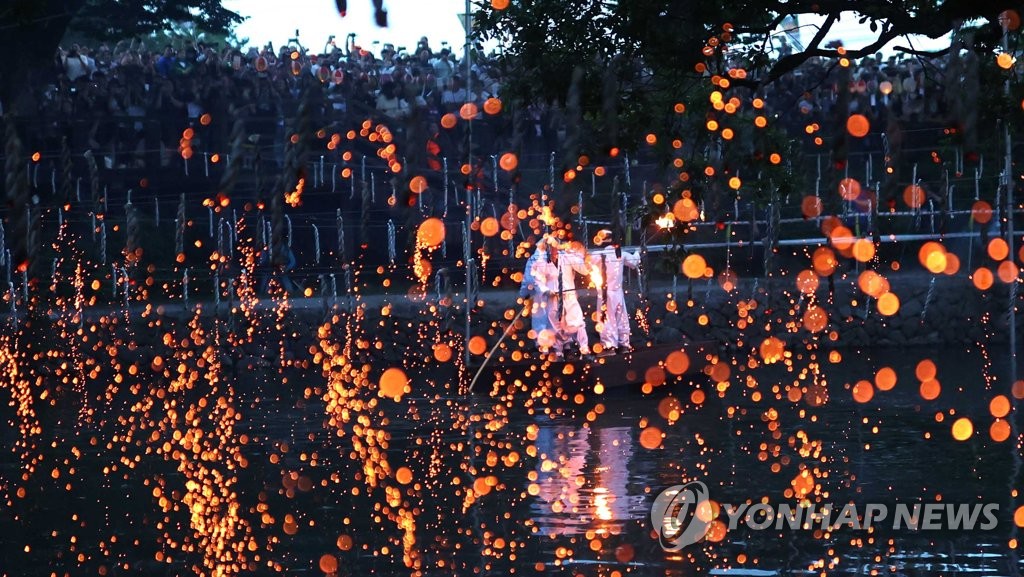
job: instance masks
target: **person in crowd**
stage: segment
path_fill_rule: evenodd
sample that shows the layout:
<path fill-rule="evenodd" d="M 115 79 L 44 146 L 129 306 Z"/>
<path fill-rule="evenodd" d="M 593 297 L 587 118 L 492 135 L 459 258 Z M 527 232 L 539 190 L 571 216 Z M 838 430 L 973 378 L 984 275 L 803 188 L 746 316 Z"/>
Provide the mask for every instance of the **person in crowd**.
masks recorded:
<path fill-rule="evenodd" d="M 638 269 L 640 260 L 637 254 L 624 251 L 621 245 L 621 239 L 610 230 L 604 228 L 595 236 L 594 242 L 599 248 L 590 252 L 589 256 L 590 266 L 597 272 L 598 286 L 597 310 L 598 314 L 597 328 L 603 349 L 609 351 L 627 352 L 631 349 L 630 338 L 630 316 L 625 303 L 623 288 L 623 278 L 624 268 Z"/>
<path fill-rule="evenodd" d="M 562 358 L 567 348 L 574 345 L 578 346 L 580 354 L 590 355 L 589 342 L 586 330 L 585 317 L 576 292 L 575 273 L 589 274 L 585 259 L 578 248 L 571 244 L 563 246 L 553 236 L 548 236 L 545 241 L 548 247 L 548 257 L 545 263 L 540 262 L 534 265 L 533 274 L 535 281 L 539 286 L 542 294 L 546 296 L 546 306 L 554 337 L 553 344 L 556 358 Z"/>
<path fill-rule="evenodd" d="M 399 91 L 398 85 L 394 81 L 388 80 L 382 86 L 376 100 L 376 109 L 383 114 L 393 119 L 402 119 L 408 116 L 409 112 L 409 106 Z"/>
<path fill-rule="evenodd" d="M 538 283 L 534 276 L 535 267 L 538 272 L 547 276 L 553 273 L 548 262 L 548 256 L 547 235 L 538 244 L 525 265 L 519 295 L 524 301 L 524 305 L 529 307 L 531 314 L 531 324 L 530 335 L 536 342 L 539 350 L 546 352 L 553 343 L 553 334 L 548 312 L 548 295 L 544 294 L 544 284 Z"/>
<path fill-rule="evenodd" d="M 443 90 L 447 88 L 450 80 L 454 75 L 456 66 L 452 59 L 450 49 L 443 48 L 436 59 L 432 63 L 434 74 L 437 84 L 438 89 Z"/>

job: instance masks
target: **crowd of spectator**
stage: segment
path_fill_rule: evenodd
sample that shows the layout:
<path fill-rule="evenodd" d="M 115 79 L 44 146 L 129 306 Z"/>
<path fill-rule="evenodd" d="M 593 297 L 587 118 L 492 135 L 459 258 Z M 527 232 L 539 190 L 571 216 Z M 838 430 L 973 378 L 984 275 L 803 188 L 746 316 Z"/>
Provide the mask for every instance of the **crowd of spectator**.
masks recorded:
<path fill-rule="evenodd" d="M 286 120 L 294 116 L 303 97 L 317 126 L 342 126 L 374 117 L 410 121 L 393 123 L 399 132 L 414 119 L 421 126 L 434 128 L 445 113 L 456 111 L 466 102 L 475 102 L 482 111 L 485 100 L 499 94 L 501 79 L 492 61 L 481 51 L 474 51 L 469 65 L 448 47 L 434 48 L 424 36 L 412 50 L 385 43 L 377 52 L 358 47 L 351 35 L 341 47 L 332 37 L 321 52 L 304 48 L 296 40 L 276 49 L 272 44 L 244 49 L 195 42 L 182 46 L 165 45 L 156 50 L 136 41 L 101 45 L 94 50 L 77 44 L 59 50 L 48 73 L 36 85 L 37 123 L 28 136 L 43 141 L 31 144 L 35 149 L 58 150 L 61 138 L 67 138 L 74 153 L 92 150 L 102 156 L 108 168 L 142 166 L 157 159 L 165 167 L 178 152 L 181 136 L 188 127 L 194 130 L 192 149 L 222 152 L 234 118 L 244 118 L 250 141 L 275 147 L 279 161 Z M 308 95 L 306 88 L 319 86 Z"/>
<path fill-rule="evenodd" d="M 837 59 L 817 57 L 809 59 L 793 72 L 784 75 L 764 89 L 765 100 L 770 110 L 780 116 L 790 129 L 798 133 L 808 124 L 817 123 L 828 126 L 855 113 L 862 114 L 873 120 L 880 131 L 884 131 L 889 120 L 896 120 L 905 126 L 950 123 L 951 109 L 945 89 L 949 81 L 947 76 L 957 72 L 948 70 L 948 58 L 924 60 L 913 57 L 885 56 L 880 52 L 872 56 L 850 61 L 845 71 L 839 68 Z M 848 111 L 838 110 L 842 90 L 849 92 Z M 784 57 L 791 48 L 785 44 L 779 54 Z"/>
<path fill-rule="evenodd" d="M 242 117 L 250 142 L 268 150 L 263 157 L 283 162 L 286 126 L 305 98 L 315 126 L 347 129 L 367 118 L 388 118 L 401 139 L 406 128 L 433 149 L 435 155 L 464 159 L 467 141 L 437 128 L 444 113 L 456 112 L 466 102 L 475 102 L 482 111 L 487 98 L 500 95 L 502 79 L 494 60 L 477 48 L 468 62 L 446 46 L 435 47 L 423 36 L 413 48 L 373 43 L 372 49 L 359 47 L 352 35 L 340 42 L 331 37 L 320 51 L 301 46 L 296 38 L 286 45 L 241 48 L 195 42 L 157 47 L 135 41 L 103 44 L 94 49 L 77 45 L 59 49 L 48 72 L 34 81 L 36 112 L 29 135 L 32 150 L 57 151 L 66 137 L 75 156 L 91 149 L 107 168 L 168 166 L 179 152 L 183 131 L 193 128 L 192 150 L 202 153 L 228 150 L 232 120 Z M 850 91 L 849 111 L 869 114 L 876 130 L 885 130 L 887 117 L 911 123 L 946 120 L 947 103 L 943 95 L 943 61 L 926 66 L 914 58 L 884 58 L 881 54 L 852 62 L 847 84 L 839 81 L 834 60 L 815 58 L 766 87 L 762 93 L 771 111 L 798 134 L 810 122 L 830 126 L 842 111 L 835 110 L 842 90 Z M 558 110 L 540 102 L 527 110 L 526 148 L 544 152 L 558 149 Z M 484 156 L 498 153 L 511 136 L 507 126 L 480 124 L 481 135 L 473 144 L 475 153 Z"/>

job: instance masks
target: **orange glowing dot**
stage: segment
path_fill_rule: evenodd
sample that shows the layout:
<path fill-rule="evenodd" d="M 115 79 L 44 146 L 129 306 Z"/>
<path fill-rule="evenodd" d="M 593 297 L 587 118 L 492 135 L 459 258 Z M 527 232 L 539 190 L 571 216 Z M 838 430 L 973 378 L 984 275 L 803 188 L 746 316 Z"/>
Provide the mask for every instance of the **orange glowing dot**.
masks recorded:
<path fill-rule="evenodd" d="M 696 389 L 691 392 L 690 399 L 691 403 L 695 405 L 699 405 L 703 404 L 706 399 L 706 394 L 700 389 Z"/>
<path fill-rule="evenodd" d="M 900 305 L 899 299 L 893 292 L 887 292 L 878 297 L 877 306 L 879 312 L 885 316 L 891 316 L 897 313 Z"/>
<path fill-rule="evenodd" d="M 728 526 L 721 520 L 715 518 L 709 525 L 705 538 L 709 543 L 717 543 L 723 541 L 727 534 Z"/>
<path fill-rule="evenodd" d="M 785 352 L 785 343 L 777 337 L 772 336 L 764 339 L 759 346 L 759 354 L 766 363 L 774 363 L 782 360 Z"/>
<path fill-rule="evenodd" d="M 831 230 L 828 234 L 830 240 L 835 248 L 840 251 L 840 254 L 847 255 L 847 251 L 849 251 L 856 239 L 853 236 L 853 232 L 847 227 L 842 225 L 838 225 Z"/>
<path fill-rule="evenodd" d="M 952 426 L 952 434 L 955 440 L 960 441 L 966 441 L 974 434 L 974 428 L 971 420 L 965 417 L 958 418 Z"/>
<path fill-rule="evenodd" d="M 451 113 L 447 113 L 441 117 L 441 126 L 446 129 L 450 129 L 454 128 L 457 122 L 457 118 L 455 114 Z"/>
<path fill-rule="evenodd" d="M 767 117 L 759 115 L 755 117 L 754 122 L 755 126 L 759 128 L 764 128 L 767 124 Z"/>
<path fill-rule="evenodd" d="M 336 544 L 339 550 L 346 551 L 350 550 L 352 548 L 353 542 L 352 538 L 348 535 L 343 534 L 338 537 Z"/>
<path fill-rule="evenodd" d="M 652 145 L 656 144 L 657 140 L 657 136 L 656 135 L 652 133 L 648 133 L 645 137 L 645 142 L 650 145 Z"/>
<path fill-rule="evenodd" d="M 1015 31 L 1021 26 L 1021 18 L 1017 11 L 1012 9 L 1003 11 L 999 14 L 997 22 L 1008 30 L 1011 31 Z"/>
<path fill-rule="evenodd" d="M 728 183 L 729 187 L 733 189 L 733 190 L 737 190 L 741 187 L 742 183 L 740 178 L 734 176 L 729 179 Z"/>
<path fill-rule="evenodd" d="M 870 129 L 870 122 L 864 115 L 858 114 L 853 114 L 848 119 L 846 125 L 848 133 L 857 138 L 861 138 L 867 135 Z"/>
<path fill-rule="evenodd" d="M 925 261 L 925 267 L 934 274 L 936 274 L 944 272 L 948 264 L 947 253 L 944 251 L 937 250 L 927 254 Z"/>
<path fill-rule="evenodd" d="M 399 368 L 393 367 L 384 371 L 380 379 L 379 386 L 379 391 L 382 396 L 399 400 L 404 393 L 408 382 L 408 378 L 403 370 Z"/>
<path fill-rule="evenodd" d="M 449 345 L 442 343 L 438 343 L 434 345 L 433 350 L 434 358 L 439 362 L 448 362 L 452 356 L 452 351 Z"/>
<path fill-rule="evenodd" d="M 956 274 L 959 270 L 960 266 L 960 262 L 959 258 L 956 254 L 952 253 L 946 253 L 946 267 L 942 272 L 947 275 L 952 275 Z"/>
<path fill-rule="evenodd" d="M 813 491 L 816 483 L 814 478 L 807 469 L 803 470 L 791 480 L 791 485 L 795 494 L 799 499 L 804 497 Z"/>
<path fill-rule="evenodd" d="M 972 281 L 975 287 L 980 290 L 987 290 L 994 284 L 994 276 L 991 270 L 980 266 L 972 275 Z"/>
<path fill-rule="evenodd" d="M 813 333 L 817 333 L 822 331 L 826 328 L 828 321 L 828 314 L 821 306 L 811 304 L 805 311 L 803 317 L 803 322 L 804 328 Z"/>
<path fill-rule="evenodd" d="M 889 367 L 883 367 L 875 374 L 875 384 L 880 391 L 888 391 L 894 388 L 897 381 L 897 376 L 894 370 Z"/>
<path fill-rule="evenodd" d="M 859 403 L 867 403 L 874 397 L 874 388 L 870 382 L 865 380 L 861 380 L 854 385 L 852 392 L 854 400 Z"/>
<path fill-rule="evenodd" d="M 495 115 L 501 112 L 502 108 L 502 103 L 500 99 L 493 97 L 486 99 L 483 106 L 485 112 L 490 115 Z"/>
<path fill-rule="evenodd" d="M 819 285 L 819 279 L 814 271 L 805 269 L 798 273 L 796 280 L 796 285 L 799 291 L 806 295 L 813 294 L 817 289 Z"/>
<path fill-rule="evenodd" d="M 914 370 L 914 376 L 920 381 L 929 381 L 935 378 L 938 373 L 938 369 L 935 366 L 935 362 L 930 359 L 925 359 L 918 363 L 917 366 Z"/>
<path fill-rule="evenodd" d="M 470 352 L 475 355 L 483 355 L 486 351 L 486 340 L 481 336 L 477 335 L 472 337 L 469 342 L 468 347 Z"/>
<path fill-rule="evenodd" d="M 427 179 L 423 176 L 414 176 L 410 181 L 409 187 L 411 191 L 417 194 L 422 194 L 427 188 Z"/>
<path fill-rule="evenodd" d="M 1008 398 L 1004 395 L 998 395 L 991 400 L 989 406 L 990 414 L 996 418 L 1003 418 L 1007 416 L 1011 410 L 1011 404 Z"/>
<path fill-rule="evenodd" d="M 419 226 L 417 232 L 417 244 L 429 248 L 435 248 L 441 245 L 445 238 L 445 227 L 444 223 L 440 218 L 432 217 L 423 221 Z"/>
<path fill-rule="evenodd" d="M 919 388 L 919 393 L 922 398 L 929 401 L 937 399 L 941 393 L 941 385 L 939 381 L 934 379 L 923 381 Z"/>
<path fill-rule="evenodd" d="M 413 474 L 411 470 L 407 467 L 403 466 L 396 470 L 395 474 L 395 478 L 397 482 L 403 485 L 407 485 L 412 482 L 413 478 Z"/>
<path fill-rule="evenodd" d="M 832 274 L 838 265 L 838 261 L 833 250 L 827 247 L 819 247 L 814 252 L 812 256 L 812 265 L 815 272 L 822 277 L 826 277 Z"/>
<path fill-rule="evenodd" d="M 990 258 L 994 260 L 999 261 L 1006 259 L 1009 254 L 1009 248 L 1007 243 L 1003 238 L 997 237 L 990 240 L 987 247 L 987 252 Z"/>
<path fill-rule="evenodd" d="M 464 120 L 471 120 L 475 118 L 478 114 L 479 110 L 476 104 L 471 102 L 467 102 L 460 107 L 459 116 Z"/>
<path fill-rule="evenodd" d="M 821 215 L 823 208 L 823 204 L 820 198 L 811 195 L 803 197 L 801 204 L 801 208 L 803 215 L 807 218 L 815 218 Z"/>
<path fill-rule="evenodd" d="M 906 205 L 911 208 L 918 208 L 922 206 L 925 200 L 926 195 L 924 190 L 920 185 L 914 184 L 906 186 L 903 192 L 903 199 Z"/>
<path fill-rule="evenodd" d="M 1009 69 L 1013 66 L 1015 58 L 1009 53 L 1003 52 L 1005 53 L 1000 53 L 997 57 L 997 65 L 1001 68 L 1005 69 Z"/>
<path fill-rule="evenodd" d="M 338 568 L 338 560 L 334 555 L 328 554 L 323 554 L 319 560 L 319 567 L 322 572 L 327 573 L 335 573 Z"/>
<path fill-rule="evenodd" d="M 498 234 L 500 227 L 498 220 L 494 216 L 488 217 L 483 220 L 480 225 L 480 232 L 486 237 L 492 237 Z"/>
<path fill-rule="evenodd" d="M 715 120 L 712 119 L 707 121 L 706 126 L 707 130 L 712 132 L 717 131 L 719 127 L 719 123 Z"/>
<path fill-rule="evenodd" d="M 32 154 L 31 159 L 34 162 L 39 162 L 41 158 L 41 153 L 37 151 Z"/>
<path fill-rule="evenodd" d="M 843 200 L 852 201 L 860 197 L 861 193 L 861 185 L 856 179 L 850 178 L 844 178 L 840 180 L 839 187 L 839 193 Z"/>
<path fill-rule="evenodd" d="M 508 171 L 512 171 L 516 169 L 518 165 L 518 157 L 513 153 L 509 152 L 502 155 L 499 161 L 499 164 L 503 170 Z"/>
<path fill-rule="evenodd" d="M 890 286 L 886 278 L 872 270 L 869 269 L 862 272 L 858 278 L 858 285 L 862 291 L 874 298 L 879 298 L 890 290 Z"/>
<path fill-rule="evenodd" d="M 705 260 L 700 254 L 689 254 L 684 260 L 682 266 L 682 271 L 689 279 L 698 279 L 704 276 L 707 265 Z"/>
<path fill-rule="evenodd" d="M 686 108 L 684 103 L 678 102 L 673 107 L 673 111 L 678 114 L 682 114 L 685 110 Z"/>
<path fill-rule="evenodd" d="M 205 113 L 201 115 L 200 120 L 200 124 L 204 126 L 208 126 L 212 121 L 212 117 L 209 113 Z"/>
<path fill-rule="evenodd" d="M 647 449 L 656 449 L 661 446 L 663 438 L 663 434 L 661 430 L 654 426 L 650 426 L 643 429 L 640 434 L 639 439 L 641 446 Z"/>
<path fill-rule="evenodd" d="M 1008 260 L 1001 263 L 997 268 L 997 275 L 1003 283 L 1008 284 L 1015 282 L 1018 278 L 1019 269 L 1013 261 Z"/>
<path fill-rule="evenodd" d="M 672 212 L 676 219 L 685 222 L 689 222 L 695 220 L 699 217 L 699 210 L 697 206 L 691 198 L 683 198 L 675 202 Z"/>
<path fill-rule="evenodd" d="M 874 256 L 876 251 L 874 243 L 870 240 L 866 238 L 860 238 L 855 241 L 852 248 L 852 252 L 855 259 L 860 262 L 869 262 Z"/>
<path fill-rule="evenodd" d="M 990 427 L 989 434 L 993 441 L 998 442 L 1003 442 L 1007 440 L 1011 433 L 1011 428 L 1007 420 L 1000 419 L 996 419 Z"/>
<path fill-rule="evenodd" d="M 673 351 L 666 357 L 665 365 L 668 372 L 674 375 L 683 375 L 689 367 L 690 362 L 687 354 L 682 351 Z"/>
<path fill-rule="evenodd" d="M 991 206 L 987 201 L 979 200 L 974 202 L 971 209 L 972 217 L 974 221 L 983 224 L 990 222 L 993 215 L 993 210 Z"/>

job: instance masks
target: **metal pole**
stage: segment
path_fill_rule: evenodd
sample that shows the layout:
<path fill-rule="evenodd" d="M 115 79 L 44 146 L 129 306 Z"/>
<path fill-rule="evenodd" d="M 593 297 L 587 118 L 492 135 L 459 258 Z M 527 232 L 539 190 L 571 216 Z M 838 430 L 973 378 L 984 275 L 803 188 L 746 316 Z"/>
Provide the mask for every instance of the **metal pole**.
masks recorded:
<path fill-rule="evenodd" d="M 1014 247 L 1014 218 L 1015 214 L 1014 193 L 1014 180 L 1012 176 L 1012 141 L 1008 118 L 1004 118 L 1004 125 L 1005 143 L 1006 147 L 1004 172 L 1006 187 L 1007 217 L 1006 238 L 1009 249 L 1009 258 L 1012 262 L 1015 256 Z M 1010 355 L 1010 382 L 1014 384 L 1017 380 L 1017 332 L 1015 311 L 1019 278 L 1019 274 L 1013 280 L 1010 287 L 1008 300 Z M 1008 51 L 1008 21 L 1000 18 L 1003 28 L 1003 50 Z M 1010 96 L 1010 82 L 1008 78 L 1004 86 L 1006 96 Z"/>

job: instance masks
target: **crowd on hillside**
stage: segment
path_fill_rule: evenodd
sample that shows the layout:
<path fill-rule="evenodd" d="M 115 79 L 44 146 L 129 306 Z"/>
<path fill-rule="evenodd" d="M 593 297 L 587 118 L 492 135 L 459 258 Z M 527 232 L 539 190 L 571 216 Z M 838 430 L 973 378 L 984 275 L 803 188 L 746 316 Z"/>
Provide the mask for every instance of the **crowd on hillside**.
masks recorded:
<path fill-rule="evenodd" d="M 91 48 L 75 45 L 58 50 L 50 70 L 34 80 L 36 112 L 29 136 L 33 150 L 58 151 L 65 136 L 75 154 L 91 149 L 99 154 L 108 168 L 165 165 L 179 152 L 182 133 L 190 127 L 195 131 L 190 145 L 195 152 L 227 150 L 232 120 L 244 117 L 250 141 L 274 151 L 266 155 L 282 160 L 287 119 L 294 117 L 306 88 L 319 85 L 309 103 L 315 126 L 346 128 L 369 117 L 402 120 L 391 123 L 399 133 L 412 126 L 423 140 L 443 132 L 437 128 L 443 115 L 470 101 L 481 107 L 490 96 L 499 96 L 502 79 L 491 57 L 476 49 L 469 64 L 446 47 L 433 47 L 425 36 L 411 50 L 387 44 L 369 50 L 359 47 L 350 36 L 343 44 L 330 39 L 322 50 L 310 50 L 293 41 L 286 46 L 239 49 L 195 42 L 180 46 L 149 46 L 133 41 Z M 917 60 L 876 57 L 853 62 L 848 86 L 839 86 L 833 61 L 814 59 L 765 88 L 764 96 L 769 108 L 798 132 L 808 124 L 833 118 L 840 90 L 851 91 L 850 110 L 881 118 L 890 115 L 909 122 L 941 120 L 946 114 L 941 67 L 927 71 Z M 558 149 L 558 112 L 541 103 L 531 108 L 525 147 L 539 152 Z M 479 155 L 495 154 L 504 143 L 497 136 L 509 134 L 508 127 L 480 123 L 480 132 L 473 145 Z M 453 134 L 431 140 L 444 156 L 462 157 L 466 141 Z"/>
<path fill-rule="evenodd" d="M 843 71 L 837 64 L 837 60 L 819 57 L 811 58 L 794 71 L 783 76 L 764 89 L 766 104 L 794 131 L 803 132 L 806 125 L 814 123 L 830 126 L 837 121 L 844 121 L 848 115 L 838 110 L 841 90 L 849 91 L 848 114 L 859 113 L 878 123 L 878 128 L 884 132 L 889 117 L 898 120 L 905 125 L 914 125 L 949 122 L 950 106 L 946 92 L 948 75 L 958 73 L 948 69 L 949 60 L 941 58 L 926 61 L 912 57 L 904 57 L 876 55 L 848 62 L 848 70 Z"/>
<path fill-rule="evenodd" d="M 465 102 L 475 102 L 482 112 L 485 100 L 499 94 L 501 79 L 491 61 L 482 51 L 474 51 L 471 64 L 456 58 L 449 47 L 434 48 L 424 36 L 411 52 L 385 43 L 377 53 L 356 46 L 351 37 L 343 48 L 331 40 L 322 51 L 308 50 L 295 43 L 275 49 L 272 45 L 245 49 L 211 46 L 199 41 L 180 48 L 168 44 L 157 50 L 135 41 L 91 48 L 76 45 L 58 50 L 51 69 L 34 83 L 38 92 L 33 102 L 38 108 L 29 137 L 40 139 L 33 149 L 59 150 L 60 138 L 67 137 L 74 152 L 100 151 L 109 168 L 141 165 L 158 152 L 163 165 L 177 152 L 184 130 L 192 128 L 194 150 L 224 151 L 234 118 L 244 117 L 250 141 L 271 146 L 283 139 L 287 119 L 294 117 L 303 94 L 310 85 L 322 88 L 311 92 L 306 105 L 316 127 L 346 127 L 367 118 L 412 119 L 433 130 L 445 113 L 458 111 Z M 400 131 L 409 122 L 392 122 L 394 129 Z M 492 139 L 482 139 L 477 146 L 495 145 Z"/>

